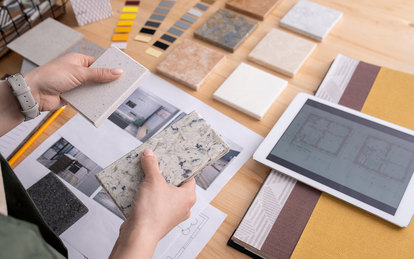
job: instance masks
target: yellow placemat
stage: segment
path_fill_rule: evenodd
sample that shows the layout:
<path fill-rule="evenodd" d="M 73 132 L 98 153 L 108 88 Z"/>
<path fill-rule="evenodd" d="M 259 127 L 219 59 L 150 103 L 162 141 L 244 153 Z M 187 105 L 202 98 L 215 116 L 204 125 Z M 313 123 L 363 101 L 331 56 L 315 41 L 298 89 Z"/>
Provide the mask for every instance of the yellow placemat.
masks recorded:
<path fill-rule="evenodd" d="M 327 194 L 322 194 L 306 227 L 291 257 L 294 258 L 414 258 L 414 221 L 406 228 L 400 228 L 362 210 L 337 199 Z M 414 130 L 414 76 L 382 67 L 362 108 L 363 112 Z"/>

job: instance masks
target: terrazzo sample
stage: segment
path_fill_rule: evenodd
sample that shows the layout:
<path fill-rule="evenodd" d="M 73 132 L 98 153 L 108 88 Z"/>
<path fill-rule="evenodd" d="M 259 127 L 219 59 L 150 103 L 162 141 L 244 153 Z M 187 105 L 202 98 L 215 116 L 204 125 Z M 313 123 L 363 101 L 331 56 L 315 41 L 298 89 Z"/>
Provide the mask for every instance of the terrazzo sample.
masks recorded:
<path fill-rule="evenodd" d="M 253 0 L 228 0 L 226 3 L 226 8 L 233 10 L 252 17 L 259 20 L 264 20 L 267 15 L 275 8 L 279 1 L 280 0 L 259 0 L 261 1 Z"/>
<path fill-rule="evenodd" d="M 291 77 L 293 77 L 316 47 L 315 43 L 277 29 L 271 29 L 267 34 L 248 55 L 248 59 L 256 63 Z"/>
<path fill-rule="evenodd" d="M 151 149 L 156 154 L 159 164 L 160 170 L 167 183 L 175 186 L 179 186 L 184 182 L 198 175 L 203 169 L 219 159 L 229 151 L 229 147 L 219 134 L 215 132 L 197 112 L 193 112 L 188 114 L 149 139 L 144 143 L 101 171 L 96 176 L 98 180 L 109 194 L 126 217 L 130 214 L 132 207 L 135 195 L 139 191 L 140 185 L 144 179 L 144 173 L 142 170 L 140 160 L 142 154 L 145 149 Z"/>
<path fill-rule="evenodd" d="M 177 81 L 182 84 L 194 89 L 197 91 L 212 71 L 225 59 L 225 55 L 201 45 L 191 40 L 186 39 L 171 52 L 157 67 L 158 72 Z"/>
<path fill-rule="evenodd" d="M 216 12 L 203 23 L 194 33 L 195 37 L 218 46 L 228 51 L 233 52 L 240 46 L 251 32 L 256 28 L 258 23 L 235 13 L 222 9 L 221 9 Z"/>
<path fill-rule="evenodd" d="M 57 235 L 61 234 L 88 212 L 88 208 L 62 183 L 54 173 L 50 173 L 26 190 L 36 205 L 44 219 L 49 226 Z"/>
<path fill-rule="evenodd" d="M 114 81 L 105 83 L 97 83 L 91 82 L 85 83 L 80 86 L 62 94 L 61 97 L 70 104 L 97 127 L 115 111 L 118 107 L 139 85 L 150 73 L 146 68 L 117 48 L 112 46 L 103 53 L 90 67 L 93 68 L 122 68 L 123 70 L 121 77 Z"/>
<path fill-rule="evenodd" d="M 287 85 L 287 81 L 256 68 L 245 63 L 241 63 L 216 91 L 214 94 L 214 99 L 218 100 L 258 120 L 262 119 L 267 111 L 285 88 Z"/>
<path fill-rule="evenodd" d="M 82 34 L 59 22 L 51 18 L 48 18 L 37 25 L 7 45 L 12 50 L 34 63 L 40 66 L 59 56 L 82 40 L 84 34 Z"/>
<path fill-rule="evenodd" d="M 342 13 L 338 11 L 332 9 L 306 0 L 300 0 L 280 21 L 280 26 L 291 30 L 316 40 L 321 42 L 339 20 L 342 17 Z"/>

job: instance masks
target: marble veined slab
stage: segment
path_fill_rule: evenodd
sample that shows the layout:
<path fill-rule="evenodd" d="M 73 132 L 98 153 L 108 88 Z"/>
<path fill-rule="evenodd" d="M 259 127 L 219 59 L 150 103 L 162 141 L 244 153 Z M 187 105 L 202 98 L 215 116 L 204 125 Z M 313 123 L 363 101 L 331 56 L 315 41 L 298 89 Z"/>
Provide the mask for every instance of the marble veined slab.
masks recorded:
<path fill-rule="evenodd" d="M 153 150 L 158 159 L 160 170 L 168 184 L 177 186 L 197 175 L 206 167 L 210 165 L 224 155 L 229 151 L 229 146 L 207 123 L 197 112 L 192 112 L 181 119 L 177 121 L 149 139 L 144 143 L 107 167 L 96 175 L 98 180 L 109 194 L 126 217 L 130 214 L 134 198 L 139 189 L 144 177 L 140 162 L 141 155 L 145 149 L 149 149 Z"/>

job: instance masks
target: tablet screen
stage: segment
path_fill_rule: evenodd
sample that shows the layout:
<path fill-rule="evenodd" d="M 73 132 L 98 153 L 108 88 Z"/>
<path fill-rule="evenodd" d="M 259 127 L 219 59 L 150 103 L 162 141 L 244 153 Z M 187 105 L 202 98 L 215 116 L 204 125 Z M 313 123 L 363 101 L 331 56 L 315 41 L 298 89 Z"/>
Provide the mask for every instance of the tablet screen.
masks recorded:
<path fill-rule="evenodd" d="M 402 132 L 311 100 L 307 101 L 267 157 L 267 159 L 361 201 L 379 209 L 394 216 L 414 171 L 414 137 Z"/>

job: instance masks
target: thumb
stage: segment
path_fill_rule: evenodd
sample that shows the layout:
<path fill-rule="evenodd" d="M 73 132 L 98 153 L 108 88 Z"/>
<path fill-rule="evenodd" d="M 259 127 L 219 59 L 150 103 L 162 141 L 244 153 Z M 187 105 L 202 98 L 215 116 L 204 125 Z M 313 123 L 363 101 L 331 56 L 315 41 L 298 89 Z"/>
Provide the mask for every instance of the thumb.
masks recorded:
<path fill-rule="evenodd" d="M 84 80 L 88 82 L 108 82 L 113 81 L 117 79 L 122 75 L 123 71 L 121 68 L 84 68 L 83 75 Z"/>
<path fill-rule="evenodd" d="M 144 172 L 146 181 L 158 181 L 163 180 L 165 181 L 159 169 L 158 162 L 158 161 L 155 154 L 149 149 L 145 149 L 141 157 L 141 166 Z"/>

